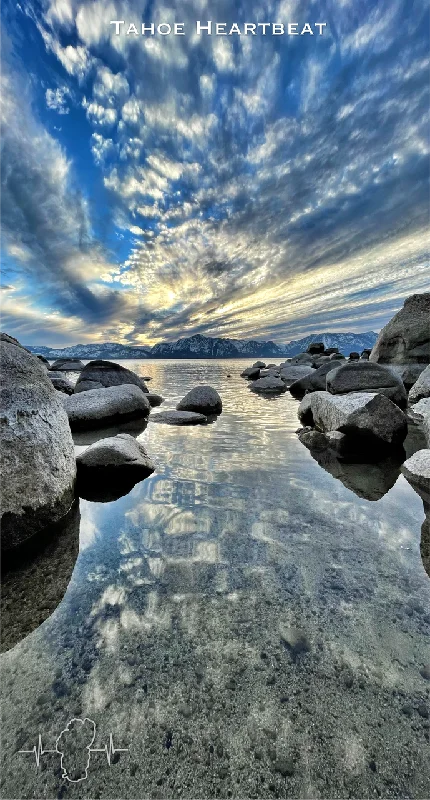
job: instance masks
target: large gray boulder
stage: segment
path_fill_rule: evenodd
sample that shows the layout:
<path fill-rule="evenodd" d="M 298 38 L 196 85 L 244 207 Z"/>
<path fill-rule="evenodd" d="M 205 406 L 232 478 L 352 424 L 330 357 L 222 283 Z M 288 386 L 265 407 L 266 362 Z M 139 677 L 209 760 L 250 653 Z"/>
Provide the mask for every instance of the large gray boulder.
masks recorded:
<path fill-rule="evenodd" d="M 418 423 L 424 434 L 428 447 L 430 447 L 430 397 L 428 398 L 423 398 L 416 403 L 412 405 L 409 411 L 414 421 Z"/>
<path fill-rule="evenodd" d="M 311 364 L 297 365 L 292 365 L 288 364 L 284 366 L 281 364 L 280 375 L 281 378 L 288 386 L 297 381 L 309 375 L 315 371 Z"/>
<path fill-rule="evenodd" d="M 289 364 L 292 366 L 309 364 L 312 365 L 314 360 L 314 356 L 309 353 L 302 352 L 291 358 Z"/>
<path fill-rule="evenodd" d="M 122 385 L 99 389 L 94 389 L 64 397 L 63 402 L 72 430 L 79 430 L 100 427 L 105 427 L 112 424 L 148 416 L 150 411 L 150 405 L 143 391 L 137 386 L 129 384 Z"/>
<path fill-rule="evenodd" d="M 83 470 L 113 471 L 118 475 L 133 475 L 133 477 L 145 477 L 155 471 L 155 466 L 145 449 L 144 445 L 129 434 L 122 433 L 115 436 L 102 439 L 89 446 L 86 450 L 77 457 L 77 463 L 78 471 Z"/>
<path fill-rule="evenodd" d="M 222 413 L 222 401 L 220 396 L 216 390 L 207 385 L 199 385 L 190 390 L 182 400 L 176 406 L 177 410 L 182 411 L 192 411 L 206 415 L 216 415 Z"/>
<path fill-rule="evenodd" d="M 403 307 L 388 323 L 381 331 L 370 355 L 370 360 L 379 363 L 403 364 L 408 362 L 430 364 L 430 293 L 414 294 L 406 299 Z"/>
<path fill-rule="evenodd" d="M 254 380 L 259 378 L 260 374 L 260 368 L 258 367 L 253 366 L 247 368 L 242 371 L 241 376 L 242 377 L 248 378 L 250 380 Z"/>
<path fill-rule="evenodd" d="M 73 501 L 76 470 L 73 442 L 67 416 L 59 395 L 54 389 L 44 366 L 23 348 L 4 339 L 1 343 L 1 472 L 3 479 L 1 546 L 3 550 L 8 550 L 37 534 L 49 524 L 57 521 L 67 513 Z"/>
<path fill-rule="evenodd" d="M 74 388 L 73 384 L 64 377 L 58 377 L 58 374 L 56 373 L 55 377 L 51 377 L 48 372 L 48 375 L 52 384 L 56 390 L 61 392 L 67 395 L 70 395 L 74 393 Z"/>
<path fill-rule="evenodd" d="M 352 392 L 377 392 L 386 396 L 401 407 L 405 407 L 407 402 L 407 395 L 402 380 L 395 374 L 388 367 L 367 361 L 359 361 L 350 363 L 341 364 L 327 374 L 326 379 L 326 389 L 333 394 L 344 394 Z"/>
<path fill-rule="evenodd" d="M 104 388 L 126 384 L 130 384 L 138 386 L 143 392 L 147 393 L 148 389 L 143 379 L 133 372 L 114 362 L 103 360 L 95 360 L 90 362 L 83 368 L 75 386 L 75 394 L 93 389 Z"/>
<path fill-rule="evenodd" d="M 285 392 L 287 389 L 286 383 L 280 378 L 273 375 L 269 375 L 269 376 L 259 379 L 253 382 L 251 387 L 252 391 L 259 393 L 268 394 L 277 394 Z"/>
<path fill-rule="evenodd" d="M 16 346 L 24 350 L 29 353 L 31 352 L 26 348 L 15 338 L 4 332 L 0 332 L 0 342 L 4 342 L 15 345 Z"/>
<path fill-rule="evenodd" d="M 387 365 L 389 369 L 401 379 L 406 390 L 408 393 L 419 377 L 425 367 L 425 364 L 415 363 L 411 364 L 403 364 L 405 365 L 393 364 Z"/>
<path fill-rule="evenodd" d="M 323 364 L 291 384 L 289 388 L 292 395 L 297 398 L 303 397 L 306 392 L 321 391 L 326 389 L 326 377 L 336 366 L 336 364 L 341 364 L 341 362 L 332 361 L 328 358 Z"/>
<path fill-rule="evenodd" d="M 151 392 L 146 394 L 146 397 L 151 407 L 155 407 L 159 406 L 163 403 L 164 399 L 160 394 L 154 393 Z"/>
<path fill-rule="evenodd" d="M 336 430 L 361 440 L 376 439 L 387 445 L 398 445 L 402 443 L 407 433 L 407 419 L 404 413 L 384 395 L 361 392 L 342 395 L 334 395 L 328 392 L 315 392 L 310 394 L 308 416 L 312 415 L 313 423 L 322 433 Z"/>
<path fill-rule="evenodd" d="M 421 373 L 414 385 L 412 387 L 409 394 L 408 399 L 409 404 L 412 405 L 416 403 L 421 399 L 430 397 L 430 366 L 427 366 Z"/>
<path fill-rule="evenodd" d="M 186 411 L 170 410 L 151 415 L 149 419 L 150 422 L 163 423 L 173 425 L 189 425 L 206 424 L 208 420 L 206 416 L 200 413 Z"/>
<path fill-rule="evenodd" d="M 84 369 L 84 365 L 82 361 L 78 359 L 74 358 L 61 358 L 56 360 L 55 360 L 51 366 L 51 370 L 64 371 L 80 371 Z"/>

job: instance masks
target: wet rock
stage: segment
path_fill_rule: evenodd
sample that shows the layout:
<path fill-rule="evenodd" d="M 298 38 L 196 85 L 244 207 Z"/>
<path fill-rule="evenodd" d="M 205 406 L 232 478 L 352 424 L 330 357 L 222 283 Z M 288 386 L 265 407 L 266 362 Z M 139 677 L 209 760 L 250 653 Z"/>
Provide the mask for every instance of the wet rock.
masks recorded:
<path fill-rule="evenodd" d="M 64 406 L 69 419 L 70 427 L 74 430 L 102 427 L 118 422 L 149 416 L 150 406 L 145 395 L 139 387 L 131 384 L 124 384 L 100 389 L 94 389 L 70 396 L 63 399 Z"/>
<path fill-rule="evenodd" d="M 298 354 L 290 359 L 289 364 L 291 366 L 295 366 L 299 365 L 303 366 L 307 364 L 312 366 L 315 357 L 308 353 L 303 352 Z"/>
<path fill-rule="evenodd" d="M 173 425 L 193 425 L 206 424 L 208 420 L 206 416 L 200 413 L 184 411 L 166 411 L 156 414 L 152 414 L 149 419 L 150 422 L 163 423 Z"/>
<path fill-rule="evenodd" d="M 206 415 L 219 415 L 222 411 L 222 401 L 220 396 L 216 390 L 207 385 L 199 385 L 190 390 L 187 394 L 176 406 L 177 410 L 182 411 L 190 411 L 200 413 Z"/>
<path fill-rule="evenodd" d="M 7 491 L 3 491 L 2 504 L 2 550 L 11 548 L 36 535 L 46 526 L 55 522 L 67 513 L 73 501 L 76 470 L 73 441 L 60 394 L 55 391 L 43 365 L 23 348 L 3 340 L 1 344 L 1 474 L 7 482 Z"/>
<path fill-rule="evenodd" d="M 250 380 L 255 380 L 259 378 L 260 374 L 260 368 L 256 367 L 249 367 L 242 371 L 241 376 L 242 377 L 248 378 Z"/>
<path fill-rule="evenodd" d="M 51 370 L 64 371 L 80 371 L 84 369 L 84 364 L 80 359 L 72 358 L 60 358 L 55 360 L 51 366 Z"/>
<path fill-rule="evenodd" d="M 251 387 L 252 391 L 259 393 L 268 394 L 277 394 L 285 392 L 287 389 L 286 383 L 280 378 L 273 375 L 268 376 L 254 381 Z"/>
<path fill-rule="evenodd" d="M 151 407 L 155 407 L 159 406 L 164 402 L 164 398 L 160 395 L 155 393 L 150 392 L 146 394 L 146 397 Z"/>
<path fill-rule="evenodd" d="M 310 406 L 315 426 L 323 432 L 336 430 L 362 440 L 364 446 L 369 439 L 378 440 L 381 444 L 393 446 L 401 444 L 406 436 L 407 430 L 407 419 L 403 412 L 383 394 L 373 394 L 361 392 L 342 395 L 334 395 L 328 392 L 315 392 L 310 395 Z"/>
<path fill-rule="evenodd" d="M 139 387 L 143 392 L 147 393 L 148 389 L 143 379 L 133 372 L 114 362 L 99 360 L 95 360 L 88 363 L 82 370 L 75 387 L 75 394 L 93 389 L 104 388 L 126 384 L 135 385 Z"/>
<path fill-rule="evenodd" d="M 353 392 L 369 391 L 383 394 L 400 407 L 405 408 L 407 400 L 406 390 L 400 378 L 393 373 L 388 367 L 367 361 L 341 364 L 332 371 L 328 371 L 326 379 L 326 390 L 333 394 L 345 394 Z"/>
<path fill-rule="evenodd" d="M 371 353 L 370 360 L 380 363 L 403 364 L 408 362 L 430 364 L 430 293 L 414 294 L 406 299 L 403 307 L 389 322 L 381 331 Z"/>

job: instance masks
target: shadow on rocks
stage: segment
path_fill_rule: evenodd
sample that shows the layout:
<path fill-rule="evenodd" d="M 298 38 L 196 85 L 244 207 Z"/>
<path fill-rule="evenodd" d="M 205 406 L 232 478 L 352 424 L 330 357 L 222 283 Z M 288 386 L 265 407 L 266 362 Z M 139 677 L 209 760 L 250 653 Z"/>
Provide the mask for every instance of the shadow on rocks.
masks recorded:
<path fill-rule="evenodd" d="M 24 544 L 9 551 L 2 558 L 1 599 L 2 610 L 1 617 L 1 652 L 9 650 L 42 624 L 55 610 L 65 595 L 79 552 L 79 534 L 80 522 L 79 501 L 75 501 L 68 514 L 58 522 L 28 540 Z"/>

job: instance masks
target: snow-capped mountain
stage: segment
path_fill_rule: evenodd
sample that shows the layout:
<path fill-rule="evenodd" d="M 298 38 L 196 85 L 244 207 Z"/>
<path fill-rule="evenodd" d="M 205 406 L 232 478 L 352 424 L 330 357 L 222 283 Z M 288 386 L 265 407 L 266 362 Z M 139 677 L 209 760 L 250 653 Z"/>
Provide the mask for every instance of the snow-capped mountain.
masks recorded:
<path fill-rule="evenodd" d="M 180 338 L 176 342 L 160 343 L 151 348 L 146 346 L 127 346 L 116 343 L 105 343 L 90 345 L 79 345 L 58 349 L 41 346 L 27 346 L 31 352 L 40 354 L 49 359 L 55 359 L 63 357 L 73 357 L 86 360 L 101 359 L 111 359 L 115 360 L 153 358 L 255 358 L 259 357 L 275 359 L 290 357 L 306 350 L 312 342 L 321 341 L 328 347 L 338 347 L 341 352 L 347 355 L 352 351 L 360 352 L 366 348 L 372 348 L 377 338 L 376 332 L 360 333 L 328 333 L 308 336 L 284 345 L 277 345 L 274 341 L 240 340 L 209 337 L 198 334 L 190 337 Z"/>
<path fill-rule="evenodd" d="M 349 355 L 350 352 L 355 351 L 361 352 L 363 349 L 373 348 L 377 338 L 378 334 L 372 331 L 362 333 L 326 333 L 308 336 L 298 340 L 294 340 L 284 346 L 284 355 L 290 357 L 302 352 L 306 351 L 310 344 L 314 342 L 323 342 L 326 348 L 336 347 L 345 355 Z"/>
<path fill-rule="evenodd" d="M 55 359 L 65 357 L 73 357 L 86 360 L 105 359 L 115 359 L 119 360 L 123 359 L 148 358 L 151 351 L 151 347 L 142 347 L 126 346 L 116 343 L 102 343 L 98 344 L 80 344 L 63 348 L 51 348 L 44 346 L 27 346 L 31 352 L 43 355 L 46 359 Z"/>

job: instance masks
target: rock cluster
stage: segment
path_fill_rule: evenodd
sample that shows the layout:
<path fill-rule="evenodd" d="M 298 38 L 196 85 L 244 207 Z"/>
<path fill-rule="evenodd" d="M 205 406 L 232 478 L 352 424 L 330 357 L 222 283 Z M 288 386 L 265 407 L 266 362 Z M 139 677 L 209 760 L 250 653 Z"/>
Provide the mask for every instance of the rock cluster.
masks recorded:
<path fill-rule="evenodd" d="M 74 391 L 78 393 L 94 389 L 99 389 L 128 384 L 135 385 L 139 387 L 144 393 L 148 393 L 148 389 L 143 379 L 133 372 L 113 362 L 102 360 L 95 360 L 88 363 L 82 370 L 76 383 Z"/>

